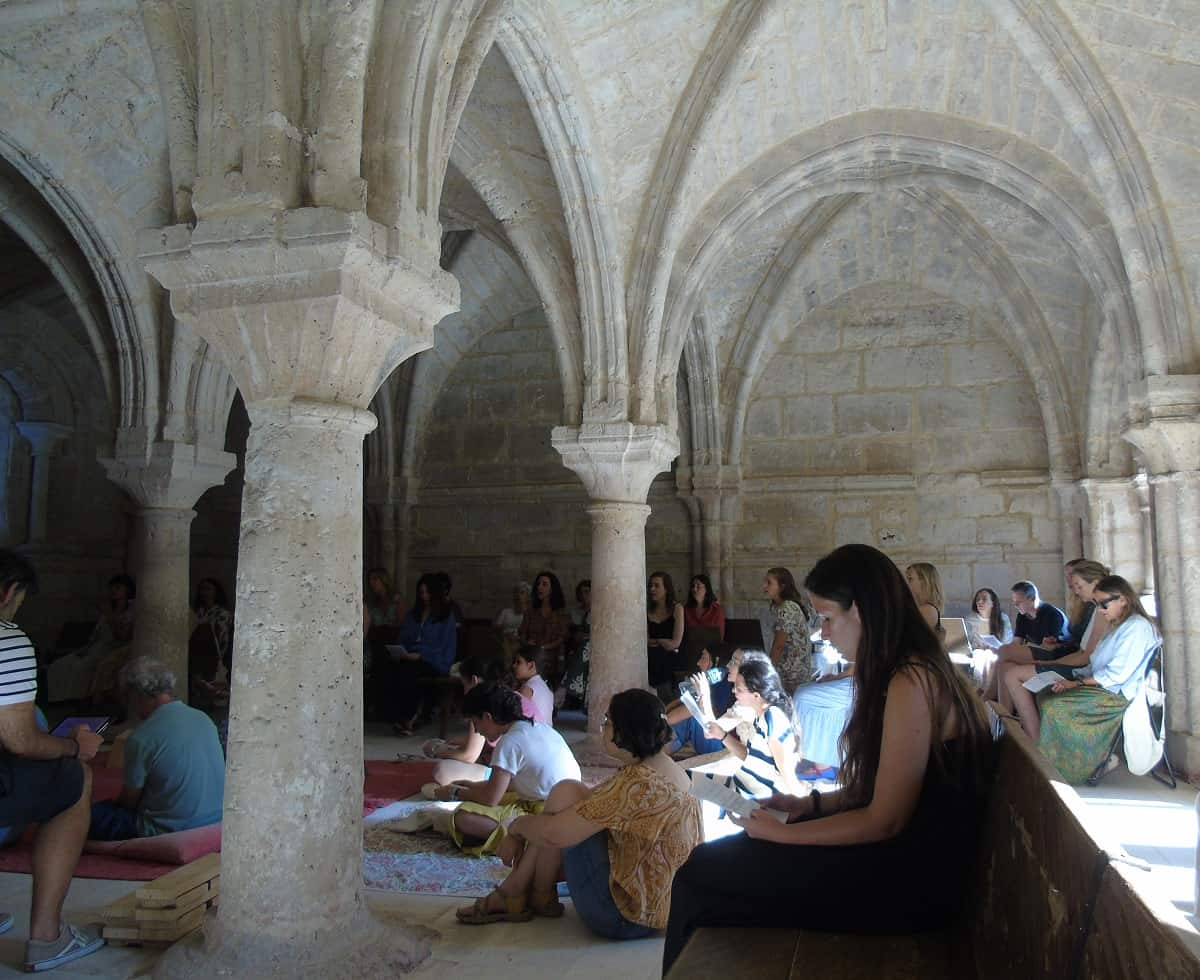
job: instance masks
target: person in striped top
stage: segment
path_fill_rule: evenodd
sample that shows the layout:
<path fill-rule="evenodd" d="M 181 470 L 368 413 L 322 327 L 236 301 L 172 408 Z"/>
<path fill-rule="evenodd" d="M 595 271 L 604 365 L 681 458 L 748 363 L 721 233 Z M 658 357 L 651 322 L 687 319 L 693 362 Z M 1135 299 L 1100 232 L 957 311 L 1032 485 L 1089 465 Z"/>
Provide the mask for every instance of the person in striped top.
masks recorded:
<path fill-rule="evenodd" d="M 779 673 L 768 660 L 744 660 L 739 669 L 733 690 L 736 704 L 752 715 L 747 740 L 739 732 L 743 726 L 726 733 L 718 723 L 710 723 L 707 734 L 714 739 L 720 739 L 725 748 L 742 760 L 742 766 L 725 781 L 743 796 L 752 799 L 762 799 L 777 793 L 791 794 L 798 791 L 796 770 L 799 759 L 799 736 L 795 726 L 791 699 L 784 690 Z"/>
<path fill-rule="evenodd" d="M 17 827 L 39 823 L 32 862 L 34 878 L 28 942 L 25 951 L 25 970 L 42 971 L 73 961 L 102 947 L 102 938 L 62 921 L 62 906 L 90 825 L 91 771 L 81 763 L 94 757 L 101 744 L 101 737 L 80 726 L 66 739 L 41 732 L 35 722 L 36 658 L 31 642 L 13 620 L 25 599 L 37 591 L 36 573 L 27 559 L 12 551 L 0 550 L 0 826 Z M 0 933 L 12 927 L 13 918 L 10 913 L 0 913 Z"/>

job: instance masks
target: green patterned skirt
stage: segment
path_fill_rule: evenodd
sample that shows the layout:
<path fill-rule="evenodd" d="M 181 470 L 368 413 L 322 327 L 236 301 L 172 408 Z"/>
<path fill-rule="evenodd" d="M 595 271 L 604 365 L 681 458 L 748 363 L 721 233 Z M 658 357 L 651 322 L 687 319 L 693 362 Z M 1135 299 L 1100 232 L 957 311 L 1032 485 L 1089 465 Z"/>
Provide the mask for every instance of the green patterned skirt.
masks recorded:
<path fill-rule="evenodd" d="M 1041 727 L 1038 749 L 1059 771 L 1068 784 L 1082 784 L 1103 760 L 1122 721 L 1129 702 L 1120 694 L 1113 694 L 1098 686 L 1085 685 L 1057 694 L 1045 690 L 1037 697 L 1041 718 Z"/>

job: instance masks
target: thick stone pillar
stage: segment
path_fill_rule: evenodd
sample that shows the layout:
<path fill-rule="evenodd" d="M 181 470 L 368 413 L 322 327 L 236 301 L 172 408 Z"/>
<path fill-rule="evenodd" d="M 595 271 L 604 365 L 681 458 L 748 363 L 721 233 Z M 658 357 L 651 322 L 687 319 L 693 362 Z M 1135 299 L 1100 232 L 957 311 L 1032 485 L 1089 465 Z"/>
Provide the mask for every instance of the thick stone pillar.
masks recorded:
<path fill-rule="evenodd" d="M 48 536 L 48 524 L 50 469 L 51 460 L 58 446 L 72 431 L 69 426 L 51 422 L 16 422 L 17 431 L 30 443 L 32 460 L 32 473 L 28 523 L 28 544 L 44 544 Z"/>
<path fill-rule="evenodd" d="M 666 470 L 679 451 L 676 437 L 662 426 L 637 426 L 627 423 L 585 424 L 580 427 L 555 427 L 551 442 L 564 458 L 564 464 L 580 476 L 592 501 L 588 511 L 592 521 L 592 621 L 588 716 L 589 740 L 593 748 L 599 747 L 601 723 L 612 695 L 624 689 L 647 686 L 646 568 L 645 523 L 651 509 L 645 503 L 654 476 Z"/>
<path fill-rule="evenodd" d="M 1131 582 L 1136 588 L 1141 589 L 1146 579 L 1143 563 L 1144 549 L 1144 534 L 1138 483 L 1135 476 L 1110 478 L 1091 478 L 1081 481 L 1081 488 L 1087 499 L 1088 511 L 1086 552 L 1090 558 L 1100 561 Z"/>
<path fill-rule="evenodd" d="M 178 697 L 187 699 L 187 658 L 190 617 L 190 527 L 195 516 L 194 505 L 207 489 L 220 485 L 237 463 L 234 454 L 177 442 L 159 442 L 139 450 L 134 433 L 119 433 L 116 456 L 100 460 L 110 478 L 137 503 L 131 540 L 132 568 L 138 588 L 133 646 L 134 656 L 151 656 L 169 666 L 176 673 Z"/>
<path fill-rule="evenodd" d="M 409 970 L 429 954 L 428 938 L 375 920 L 365 908 L 361 875 L 362 730 L 362 591 L 363 439 L 375 421 L 366 409 L 382 381 L 407 357 L 431 346 L 433 325 L 457 306 L 457 283 L 438 267 L 436 241 L 421 250 L 361 214 L 317 208 L 199 222 L 196 229 L 166 228 L 144 242 L 150 272 L 170 290 L 174 313 L 214 347 L 234 374 L 250 416 L 239 554 L 238 599 L 224 819 L 221 904 L 200 942 L 177 946 L 159 962 L 156 977 L 357 978 Z"/>
<path fill-rule="evenodd" d="M 1154 538 L 1156 598 L 1164 643 L 1167 688 L 1168 746 L 1173 762 L 1191 777 L 1200 775 L 1200 621 L 1194 613 L 1200 606 L 1200 375 L 1147 378 L 1135 394 L 1130 425 L 1122 435 L 1137 447 L 1149 473 Z"/>

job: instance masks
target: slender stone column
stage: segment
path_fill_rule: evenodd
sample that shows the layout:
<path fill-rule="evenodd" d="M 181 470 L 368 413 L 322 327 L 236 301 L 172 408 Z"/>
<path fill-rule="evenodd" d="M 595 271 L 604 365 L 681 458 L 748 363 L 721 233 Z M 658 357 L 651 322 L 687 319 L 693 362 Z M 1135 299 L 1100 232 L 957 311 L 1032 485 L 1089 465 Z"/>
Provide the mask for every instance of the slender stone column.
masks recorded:
<path fill-rule="evenodd" d="M 28 526 L 28 540 L 30 544 L 43 544 L 48 538 L 48 520 L 50 473 L 50 462 L 58 446 L 72 431 L 69 426 L 51 422 L 30 422 L 23 421 L 15 423 L 18 431 L 30 443 L 32 459 L 32 474 Z"/>
<path fill-rule="evenodd" d="M 1200 775 L 1200 621 L 1194 613 L 1200 606 L 1200 376 L 1148 377 L 1133 394 L 1129 425 L 1122 435 L 1137 448 L 1149 471 L 1156 558 L 1155 578 L 1160 626 L 1163 634 L 1166 669 L 1169 749 L 1173 761 L 1190 776 Z"/>
<path fill-rule="evenodd" d="M 1076 481 L 1056 478 L 1052 482 L 1051 506 L 1056 509 L 1060 527 L 1063 563 L 1085 556 L 1081 526 L 1081 519 L 1086 501 Z"/>
<path fill-rule="evenodd" d="M 158 442 L 148 447 L 138 447 L 136 432 L 120 432 L 115 457 L 100 460 L 110 478 L 137 503 L 132 537 L 133 570 L 138 588 L 133 646 L 134 656 L 152 656 L 176 672 L 178 697 L 186 700 L 190 577 L 190 527 L 195 516 L 194 505 L 207 489 L 221 484 L 237 463 L 234 454 L 178 442 Z"/>
<path fill-rule="evenodd" d="M 156 978 L 357 978 L 409 971 L 429 954 L 429 939 L 399 925 L 385 926 L 368 913 L 362 894 L 361 860 L 362 746 L 362 590 L 363 440 L 375 420 L 366 409 L 381 384 L 402 360 L 432 345 L 433 325 L 457 306 L 457 283 L 438 267 L 436 240 L 421 251 L 361 213 L 313 208 L 200 222 L 195 229 L 166 228 L 142 241 L 149 271 L 171 291 L 172 307 L 228 364 L 245 399 L 250 419 L 239 551 L 238 599 L 224 819 L 221 904 L 201 940 L 175 946 L 156 966 Z"/>
<path fill-rule="evenodd" d="M 580 476 L 592 502 L 587 511 L 592 520 L 592 629 L 588 709 L 589 747 L 599 748 L 601 723 L 612 695 L 624 689 L 647 686 L 647 633 L 645 609 L 646 568 L 645 523 L 651 509 L 645 504 L 651 481 L 679 454 L 676 437 L 662 426 L 637 426 L 627 423 L 603 423 L 553 429 L 552 443 L 563 457 L 565 465 Z"/>
<path fill-rule="evenodd" d="M 1080 482 L 1088 504 L 1088 555 L 1106 565 L 1140 589 L 1147 578 L 1142 564 L 1144 552 L 1144 534 L 1139 495 L 1136 476 L 1100 479 L 1091 477 Z"/>

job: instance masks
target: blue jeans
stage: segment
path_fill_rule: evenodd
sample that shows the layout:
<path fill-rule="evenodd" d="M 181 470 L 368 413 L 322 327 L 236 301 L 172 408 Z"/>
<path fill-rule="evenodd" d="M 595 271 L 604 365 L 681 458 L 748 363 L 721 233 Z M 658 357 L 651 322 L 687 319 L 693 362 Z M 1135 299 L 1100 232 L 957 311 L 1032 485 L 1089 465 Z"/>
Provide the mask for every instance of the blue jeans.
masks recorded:
<path fill-rule="evenodd" d="M 677 745 L 676 751 L 691 744 L 697 756 L 722 751 L 723 747 L 721 740 L 708 738 L 705 730 L 694 718 L 690 716 L 672 726 L 674 733 L 674 740 Z"/>
<path fill-rule="evenodd" d="M 138 837 L 136 818 L 136 811 L 117 806 L 112 800 L 93 803 L 91 813 L 91 823 L 88 835 L 88 839 L 103 841 L 121 841 Z"/>
<path fill-rule="evenodd" d="M 600 831 L 579 844 L 562 850 L 562 862 L 572 901 L 578 914 L 588 928 L 601 937 L 616 940 L 640 939 L 653 934 L 655 930 L 647 926 L 629 921 L 618 910 L 613 899 L 610 886 L 610 868 L 607 831 Z"/>

